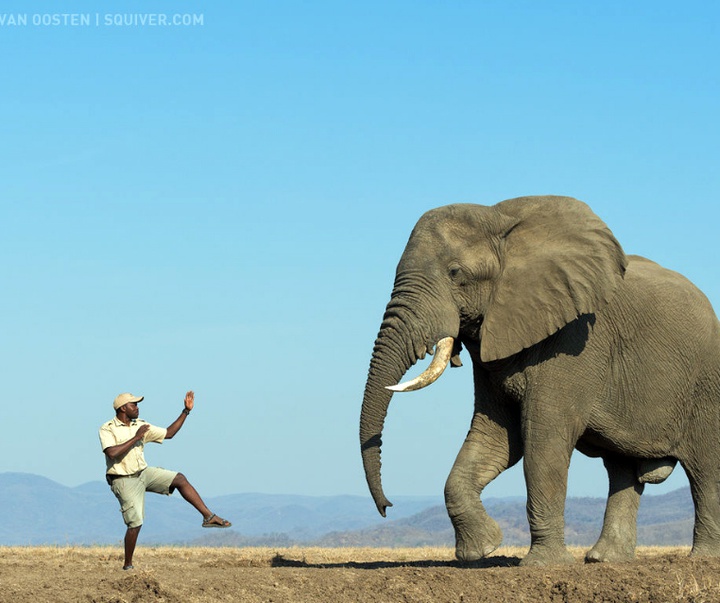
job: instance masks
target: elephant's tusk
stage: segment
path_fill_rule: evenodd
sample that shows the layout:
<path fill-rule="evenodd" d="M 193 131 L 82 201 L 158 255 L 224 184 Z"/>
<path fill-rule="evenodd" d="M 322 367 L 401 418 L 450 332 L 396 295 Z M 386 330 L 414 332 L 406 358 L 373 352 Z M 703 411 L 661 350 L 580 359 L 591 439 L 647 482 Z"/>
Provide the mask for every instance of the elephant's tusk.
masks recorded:
<path fill-rule="evenodd" d="M 402 392 L 419 390 L 435 382 L 445 370 L 452 354 L 454 342 L 454 337 L 447 337 L 440 340 L 436 345 L 436 352 L 431 363 L 425 371 L 417 377 L 409 381 L 392 386 L 386 386 L 386 389 L 396 392 Z"/>

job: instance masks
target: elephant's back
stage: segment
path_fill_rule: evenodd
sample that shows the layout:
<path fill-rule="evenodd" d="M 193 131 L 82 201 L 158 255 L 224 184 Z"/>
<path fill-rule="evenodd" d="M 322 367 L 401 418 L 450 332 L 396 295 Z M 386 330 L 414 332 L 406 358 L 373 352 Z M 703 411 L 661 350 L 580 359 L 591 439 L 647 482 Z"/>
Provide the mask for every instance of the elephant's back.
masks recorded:
<path fill-rule="evenodd" d="M 608 306 L 598 313 L 591 348 L 603 351 L 606 368 L 603 395 L 589 426 L 595 433 L 612 433 L 619 449 L 645 455 L 673 455 L 682 438 L 672 426 L 685 422 L 709 391 L 715 397 L 720 371 L 720 324 L 707 297 L 684 276 L 639 256 L 629 256 L 625 277 Z M 663 435 L 649 440 L 644 437 L 650 433 Z"/>
<path fill-rule="evenodd" d="M 659 320 L 680 321 L 679 328 L 684 328 L 682 323 L 693 322 L 698 328 L 704 324 L 707 328 L 718 321 L 710 302 L 703 292 L 687 278 L 678 272 L 668 269 L 642 256 L 629 255 L 624 282 L 618 301 L 627 306 L 634 306 L 634 309 L 647 317 L 654 316 Z"/>
<path fill-rule="evenodd" d="M 625 277 L 609 306 L 603 321 L 612 340 L 612 353 L 614 358 L 625 365 L 626 375 L 634 375 L 640 390 L 650 386 L 649 381 L 661 382 L 668 378 L 667 389 L 674 391 L 678 388 L 693 388 L 692 383 L 703 373 L 720 374 L 720 324 L 709 300 L 692 282 L 682 275 L 640 256 L 629 256 Z M 689 391 L 677 392 L 686 395 Z"/>

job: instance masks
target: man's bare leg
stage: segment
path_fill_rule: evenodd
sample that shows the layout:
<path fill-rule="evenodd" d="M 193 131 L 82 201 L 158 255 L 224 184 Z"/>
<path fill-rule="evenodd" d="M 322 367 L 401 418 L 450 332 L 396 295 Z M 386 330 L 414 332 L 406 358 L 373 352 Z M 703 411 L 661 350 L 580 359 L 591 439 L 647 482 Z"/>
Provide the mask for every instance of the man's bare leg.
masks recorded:
<path fill-rule="evenodd" d="M 141 526 L 132 528 L 128 526 L 124 541 L 125 559 L 123 569 L 132 569 L 133 565 L 133 556 Z"/>
<path fill-rule="evenodd" d="M 197 491 L 182 473 L 178 473 L 171 484 L 171 491 L 177 489 L 181 496 L 202 514 L 204 521 L 222 526 L 231 524 L 223 519 L 217 516 L 207 507 Z"/>

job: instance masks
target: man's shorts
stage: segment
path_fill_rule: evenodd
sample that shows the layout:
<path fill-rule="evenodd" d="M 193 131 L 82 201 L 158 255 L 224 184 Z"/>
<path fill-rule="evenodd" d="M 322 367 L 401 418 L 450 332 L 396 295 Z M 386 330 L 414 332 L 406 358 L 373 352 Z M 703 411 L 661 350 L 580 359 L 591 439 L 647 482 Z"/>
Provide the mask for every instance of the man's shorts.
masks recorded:
<path fill-rule="evenodd" d="M 145 496 L 146 491 L 167 495 L 171 495 L 170 486 L 178 472 L 156 467 L 147 467 L 136 477 L 124 477 L 114 479 L 111 484 L 111 489 L 120 503 L 120 508 L 126 527 L 133 528 L 141 526 L 144 518 Z"/>

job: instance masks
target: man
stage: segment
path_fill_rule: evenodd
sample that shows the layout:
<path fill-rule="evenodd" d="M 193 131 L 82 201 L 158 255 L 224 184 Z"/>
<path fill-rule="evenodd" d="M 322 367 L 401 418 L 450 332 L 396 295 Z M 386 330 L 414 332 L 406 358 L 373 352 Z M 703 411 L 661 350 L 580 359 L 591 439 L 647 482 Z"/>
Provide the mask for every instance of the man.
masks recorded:
<path fill-rule="evenodd" d="M 209 510 L 194 487 L 190 484 L 183 474 L 156 467 L 148 467 L 143 454 L 144 444 L 148 442 L 160 443 L 166 439 L 171 439 L 181 428 L 194 406 L 194 393 L 190 390 L 185 397 L 183 410 L 177 419 L 166 429 L 157 427 L 139 419 L 138 403 L 145 399 L 128 393 L 121 394 L 115 398 L 113 405 L 116 417 L 100 427 L 99 435 L 107 466 L 106 479 L 120 503 L 121 510 L 127 529 L 124 541 L 125 556 L 123 570 L 133 569 L 133 555 L 144 516 L 145 491 L 169 495 L 177 488 L 183 498 L 196 508 L 203 516 L 202 527 L 230 528 L 231 523 L 217 516 Z"/>

